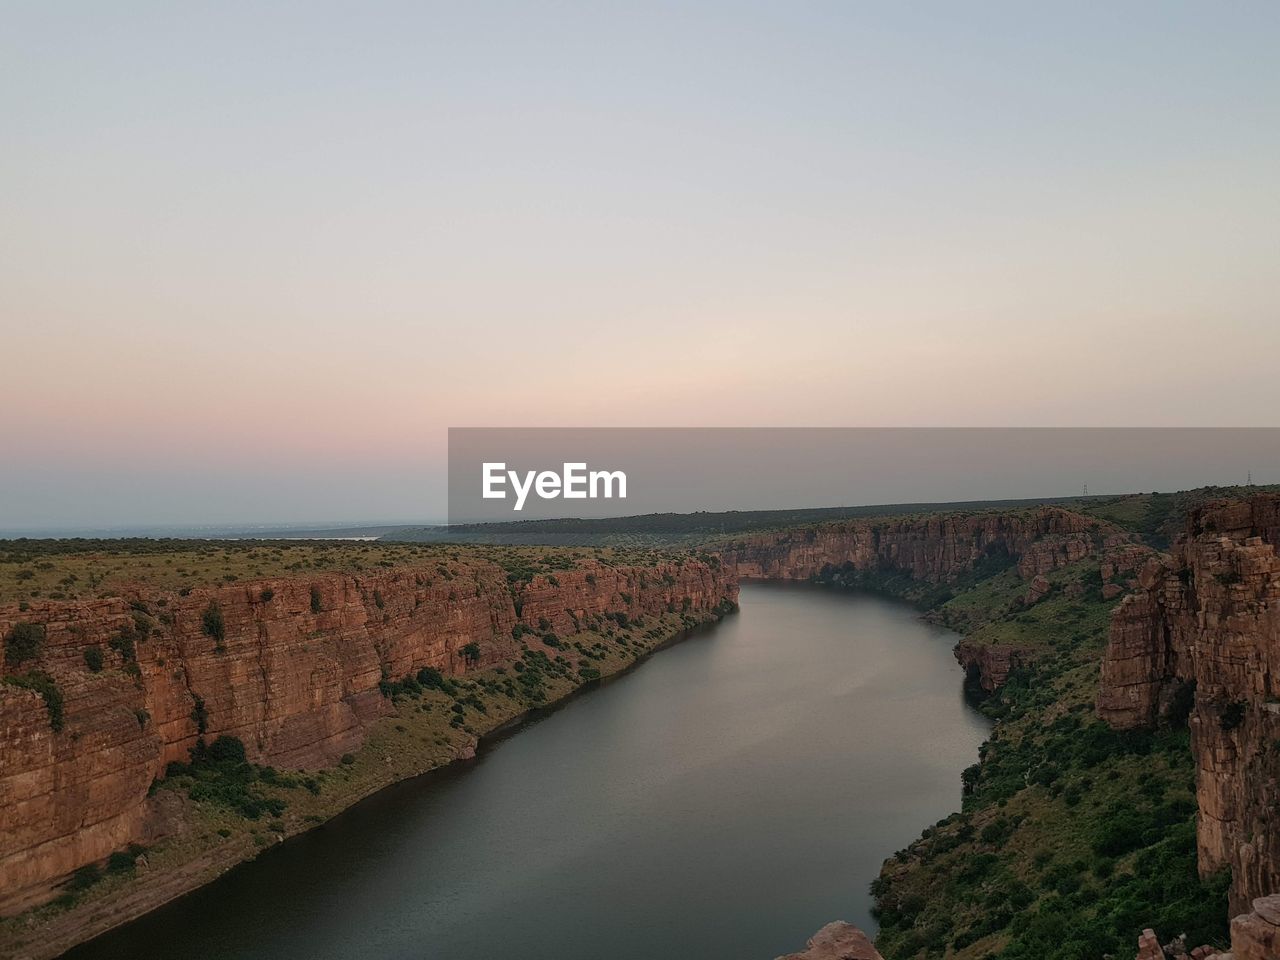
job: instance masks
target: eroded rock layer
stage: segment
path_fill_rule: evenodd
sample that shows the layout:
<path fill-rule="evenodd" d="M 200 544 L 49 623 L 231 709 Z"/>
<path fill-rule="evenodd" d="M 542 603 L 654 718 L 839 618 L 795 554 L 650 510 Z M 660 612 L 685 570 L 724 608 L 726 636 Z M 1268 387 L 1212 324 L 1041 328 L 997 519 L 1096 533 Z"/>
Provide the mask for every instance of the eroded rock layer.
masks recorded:
<path fill-rule="evenodd" d="M 588 617 L 611 613 L 641 616 L 683 611 L 702 617 L 737 595 L 736 579 L 716 562 L 689 560 L 624 568 L 598 562 L 541 576 L 513 589 L 502 567 L 482 559 L 421 568 L 401 567 L 360 575 L 318 574 L 178 592 L 147 592 L 88 601 L 37 600 L 0 606 L 4 683 L 0 683 L 0 911 L 9 914 L 47 899 L 70 873 L 134 842 L 147 844 L 166 831 L 168 790 L 149 798 L 149 788 L 170 761 L 185 760 L 199 737 L 237 736 L 253 762 L 294 769 L 327 766 L 360 746 L 371 724 L 390 710 L 378 684 L 429 666 L 451 675 L 502 663 L 519 654 L 516 623 L 571 636 Z M 49 683 L 62 706 L 49 702 Z"/>
<path fill-rule="evenodd" d="M 1097 706 L 1099 716 L 1119 729 L 1150 726 L 1163 716 L 1188 712 L 1197 769 L 1199 865 L 1206 876 L 1228 865 L 1233 873 L 1231 909 L 1241 913 L 1253 899 L 1280 891 L 1280 649 L 1280 495 L 1266 494 L 1243 500 L 1209 503 L 1190 514 L 1186 529 L 1168 554 L 1149 561 L 1139 575 L 1137 589 L 1114 611 Z"/>
<path fill-rule="evenodd" d="M 847 563 L 861 571 L 890 570 L 904 572 L 921 581 L 940 584 L 958 578 L 995 553 L 1005 553 L 1016 560 L 1020 574 L 1028 580 L 1110 547 L 1126 543 L 1129 538 L 1118 528 L 1084 515 L 1053 506 L 1024 511 L 941 514 L 895 519 L 861 519 L 763 534 L 728 544 L 720 553 L 745 578 L 807 579 Z"/>
<path fill-rule="evenodd" d="M 1027 603 L 1034 603 L 1048 591 L 1044 574 L 1093 555 L 1107 560 L 1106 579 L 1132 570 L 1136 558 L 1151 553 L 1116 526 L 1057 506 L 1018 511 L 940 514 L 895 519 L 869 518 L 766 533 L 728 544 L 720 554 L 743 578 L 808 579 L 842 567 L 866 573 L 887 572 L 903 573 L 922 583 L 942 584 L 956 581 L 980 565 L 1000 557 L 1010 558 L 1028 584 Z M 955 649 L 956 657 L 975 685 L 990 693 L 1006 681 L 1011 671 L 1027 660 L 1027 651 L 1014 646 L 990 646 L 962 640 Z"/>

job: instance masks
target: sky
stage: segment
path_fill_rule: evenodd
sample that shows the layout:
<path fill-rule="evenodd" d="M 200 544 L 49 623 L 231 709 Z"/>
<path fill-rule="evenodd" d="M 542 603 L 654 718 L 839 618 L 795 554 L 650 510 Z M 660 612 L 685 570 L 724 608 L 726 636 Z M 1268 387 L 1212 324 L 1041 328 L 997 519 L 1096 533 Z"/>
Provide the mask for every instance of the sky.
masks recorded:
<path fill-rule="evenodd" d="M 1275 426 L 1280 289 L 1273 279 L 1280 240 L 1280 4 L 876 3 L 84 3 L 9 1 L 0 8 L 0 450 L 0 527 L 442 517 L 448 426 Z"/>

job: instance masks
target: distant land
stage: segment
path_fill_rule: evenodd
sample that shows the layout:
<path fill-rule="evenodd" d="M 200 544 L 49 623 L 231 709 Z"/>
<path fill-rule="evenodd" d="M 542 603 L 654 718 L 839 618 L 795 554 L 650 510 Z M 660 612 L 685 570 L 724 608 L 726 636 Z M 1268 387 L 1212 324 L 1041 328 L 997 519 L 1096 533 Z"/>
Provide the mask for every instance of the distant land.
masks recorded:
<path fill-rule="evenodd" d="M 409 527 L 436 525 L 434 520 L 385 520 L 357 521 L 333 520 L 310 523 L 270 523 L 161 525 L 125 524 L 102 527 L 60 527 L 0 528 L 0 539 L 118 539 L 154 538 L 161 539 L 323 539 L 375 538 Z"/>
<path fill-rule="evenodd" d="M 125 525 L 94 529 L 85 528 L 0 530 L 0 540 L 31 539 L 155 539 L 208 540 L 244 539 L 265 540 L 373 540 L 414 543 L 471 543 L 516 546 L 546 544 L 573 546 L 623 545 L 630 546 L 667 546 L 794 525 L 845 519 L 965 510 L 1012 510 L 1041 505 L 1061 506 L 1122 523 L 1140 521 L 1150 536 L 1178 509 L 1184 510 L 1193 503 L 1217 497 L 1241 496 L 1253 492 L 1280 490 L 1280 485 L 1204 487 L 1178 493 L 1133 493 L 990 500 L 953 501 L 683 513 L 659 513 L 603 518 L 566 518 L 455 524 L 418 520 L 331 521 L 308 524 Z"/>

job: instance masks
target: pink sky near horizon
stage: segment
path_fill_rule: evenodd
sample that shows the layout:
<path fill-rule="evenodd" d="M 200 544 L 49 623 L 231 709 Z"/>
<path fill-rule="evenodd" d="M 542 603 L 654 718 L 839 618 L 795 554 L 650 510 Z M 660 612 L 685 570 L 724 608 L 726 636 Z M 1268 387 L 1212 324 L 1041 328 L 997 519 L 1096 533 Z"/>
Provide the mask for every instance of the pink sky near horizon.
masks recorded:
<path fill-rule="evenodd" d="M 730 5 L 634 10 L 497 4 L 484 10 L 387 2 L 363 17 L 337 8 L 17 6 L 0 47 L 0 103 L 8 129 L 0 180 L 0 315 L 6 364 L 0 387 L 0 443 L 25 467 L 0 479 L 0 526 L 437 515 L 448 426 L 1005 425 L 1272 426 L 1276 420 L 1280 298 L 1272 277 L 1280 238 L 1280 97 L 1269 64 L 1280 16 L 1265 3 L 1211 11 L 1191 5 L 1135 4 L 1122 11 L 998 4 L 963 14 L 947 5 Z"/>

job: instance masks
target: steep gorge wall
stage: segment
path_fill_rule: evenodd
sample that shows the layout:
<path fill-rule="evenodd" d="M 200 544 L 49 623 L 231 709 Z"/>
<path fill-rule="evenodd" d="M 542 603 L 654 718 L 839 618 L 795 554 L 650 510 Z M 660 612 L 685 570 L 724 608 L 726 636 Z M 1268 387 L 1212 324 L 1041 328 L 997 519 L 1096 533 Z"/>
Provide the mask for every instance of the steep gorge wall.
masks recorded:
<path fill-rule="evenodd" d="M 726 545 L 720 554 L 743 578 L 808 579 L 835 568 L 848 567 L 861 572 L 900 572 L 926 583 L 943 584 L 957 580 L 994 555 L 1012 557 L 1021 576 L 1029 582 L 1029 596 L 1049 588 L 1042 575 L 1090 556 L 1104 557 L 1111 567 L 1106 576 L 1133 569 L 1133 557 L 1147 552 L 1118 527 L 1057 506 L 1004 513 L 956 513 L 887 520 L 868 518 L 763 534 Z M 957 659 L 978 686 L 989 692 L 1000 686 L 1026 655 L 1019 647 L 981 645 L 962 640 L 955 649 Z"/>
<path fill-rule="evenodd" d="M 1015 559 L 1020 573 L 1027 580 L 1112 546 L 1128 542 L 1128 536 L 1117 527 L 1056 506 L 1037 509 L 1004 513 L 941 514 L 897 519 L 862 519 L 758 535 L 726 545 L 720 552 L 726 562 L 736 567 L 741 578 L 808 579 L 832 567 L 848 564 L 861 571 L 892 570 L 908 573 L 915 579 L 932 583 L 948 582 L 968 572 L 994 552 L 1004 552 Z"/>
<path fill-rule="evenodd" d="M 168 831 L 173 797 L 167 790 L 148 797 L 150 785 L 172 760 L 185 760 L 198 739 L 229 735 L 243 740 L 250 760 L 285 768 L 319 768 L 360 747 L 371 724 L 390 710 L 378 683 L 429 666 L 454 675 L 508 661 L 520 652 L 511 630 L 519 621 L 536 628 L 544 619 L 560 636 L 572 635 L 588 617 L 620 611 L 634 617 L 685 609 L 701 617 L 737 595 L 736 579 L 717 564 L 694 560 L 643 567 L 616 567 L 601 562 L 540 576 L 514 590 L 497 564 L 477 560 L 356 575 L 322 574 L 256 581 L 180 593 L 139 590 L 131 596 L 84 601 L 35 601 L 0 606 L 0 638 L 11 638 L 18 624 L 34 625 L 44 633 L 34 657 L 15 663 L 10 649 L 3 668 L 8 679 L 47 673 L 64 699 L 60 731 L 39 692 L 0 682 L 0 912 L 11 913 L 47 899 L 68 874 L 134 842 L 148 843 Z M 211 609 L 221 614 L 221 630 L 206 621 Z M 88 663 L 95 655 L 103 659 L 97 672 Z"/>
<path fill-rule="evenodd" d="M 1163 715 L 1191 708 L 1189 719 L 1197 770 L 1199 865 L 1206 876 L 1228 865 L 1233 873 L 1231 912 L 1241 913 L 1253 899 L 1280 892 L 1280 553 L 1280 495 L 1264 494 L 1242 501 L 1222 501 L 1204 505 L 1189 516 L 1186 531 L 1167 555 L 1153 560 L 1141 571 L 1138 588 L 1114 611 L 1097 708 L 1099 716 L 1119 729 L 1151 726 Z"/>

